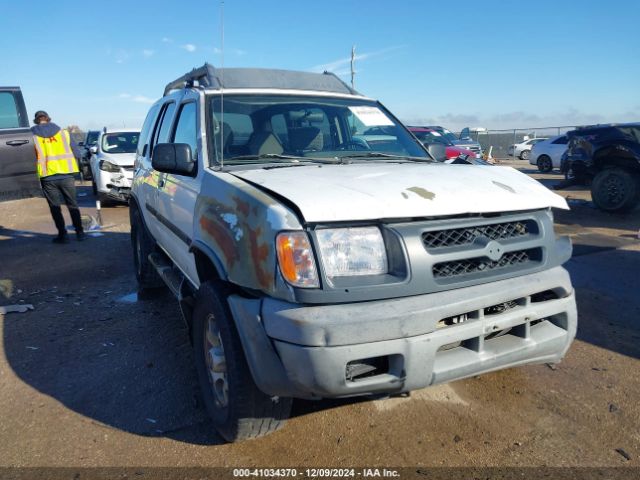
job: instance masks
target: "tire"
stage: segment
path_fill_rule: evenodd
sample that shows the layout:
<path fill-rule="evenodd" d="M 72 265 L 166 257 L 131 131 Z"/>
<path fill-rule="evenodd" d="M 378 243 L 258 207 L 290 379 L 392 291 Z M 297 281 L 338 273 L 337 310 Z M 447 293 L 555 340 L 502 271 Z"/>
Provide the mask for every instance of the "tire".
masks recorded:
<path fill-rule="evenodd" d="M 640 199 L 640 180 L 638 175 L 619 167 L 607 168 L 597 173 L 592 182 L 591 189 L 592 198 L 597 207 L 603 210 L 611 212 L 625 212 L 630 210 L 637 205 Z"/>
<path fill-rule="evenodd" d="M 137 208 L 132 207 L 131 218 L 131 238 L 133 253 L 133 260 L 136 278 L 138 285 L 139 291 L 143 292 L 161 287 L 165 284 L 164 283 L 151 263 L 148 258 L 150 254 L 155 252 L 156 248 L 155 242 L 147 230 L 144 224 Z"/>
<path fill-rule="evenodd" d="M 92 179 L 92 189 L 94 196 L 97 196 L 98 194 L 97 185 L 95 181 L 95 180 Z"/>
<path fill-rule="evenodd" d="M 227 442 L 232 442 L 261 437 L 270 434 L 283 426 L 290 414 L 292 398 L 271 397 L 259 390 L 255 384 L 244 355 L 243 349 L 227 301 L 227 291 L 223 283 L 217 282 L 207 282 L 200 285 L 193 314 L 193 342 L 196 367 L 205 405 L 217 431 Z"/>
<path fill-rule="evenodd" d="M 520 159 L 524 160 L 528 160 L 530 155 L 530 150 L 523 150 L 520 155 Z"/>
<path fill-rule="evenodd" d="M 552 171 L 553 169 L 553 165 L 552 161 L 550 157 L 546 155 L 541 155 L 537 160 L 537 165 L 540 172 L 544 173 L 548 173 Z"/>

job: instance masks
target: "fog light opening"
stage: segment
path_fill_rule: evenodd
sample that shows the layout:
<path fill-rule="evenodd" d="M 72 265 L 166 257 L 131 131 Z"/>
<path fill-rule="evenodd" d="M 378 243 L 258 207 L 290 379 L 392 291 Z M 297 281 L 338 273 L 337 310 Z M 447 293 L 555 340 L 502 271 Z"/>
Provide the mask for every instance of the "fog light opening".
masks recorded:
<path fill-rule="evenodd" d="M 383 374 L 389 373 L 389 356 L 379 356 L 381 357 L 376 357 L 354 360 L 347 363 L 345 371 L 345 377 L 348 382 L 355 382 L 364 379 Z"/>

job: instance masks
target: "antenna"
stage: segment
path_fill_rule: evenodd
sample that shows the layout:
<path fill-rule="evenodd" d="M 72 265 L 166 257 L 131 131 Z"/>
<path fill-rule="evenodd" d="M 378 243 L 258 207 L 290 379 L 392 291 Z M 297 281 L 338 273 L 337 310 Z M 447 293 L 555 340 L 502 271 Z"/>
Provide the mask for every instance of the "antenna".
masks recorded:
<path fill-rule="evenodd" d="M 350 66 L 351 64 L 351 84 L 352 90 L 354 87 L 354 80 L 355 72 L 354 68 L 355 56 L 355 45 L 352 46 L 351 57 L 351 61 Z"/>
<path fill-rule="evenodd" d="M 224 144 L 223 146 L 224 132 L 223 130 L 224 126 L 224 59 L 224 0 L 221 0 L 221 69 L 220 102 L 220 158 L 221 168 L 225 167 L 224 166 Z"/>

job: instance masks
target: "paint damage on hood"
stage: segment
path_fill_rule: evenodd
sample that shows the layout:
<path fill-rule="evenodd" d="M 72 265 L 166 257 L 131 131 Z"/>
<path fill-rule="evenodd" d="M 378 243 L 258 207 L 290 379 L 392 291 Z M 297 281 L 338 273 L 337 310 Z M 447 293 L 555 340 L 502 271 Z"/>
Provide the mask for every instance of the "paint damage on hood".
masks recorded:
<path fill-rule="evenodd" d="M 568 209 L 566 201 L 535 180 L 510 167 L 488 167 L 471 165 L 362 163 L 345 165 L 312 165 L 294 168 L 260 169 L 228 172 L 238 177 L 285 198 L 295 204 L 307 222 L 349 221 L 437 216 L 531 210 L 550 207 Z"/>

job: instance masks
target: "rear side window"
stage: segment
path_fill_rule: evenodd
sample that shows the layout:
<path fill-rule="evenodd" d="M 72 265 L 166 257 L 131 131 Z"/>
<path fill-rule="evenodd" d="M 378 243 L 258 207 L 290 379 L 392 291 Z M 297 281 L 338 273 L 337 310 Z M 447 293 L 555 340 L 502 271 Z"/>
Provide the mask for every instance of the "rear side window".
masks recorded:
<path fill-rule="evenodd" d="M 565 136 L 563 136 L 559 138 L 552 142 L 554 144 L 567 144 L 568 140 L 569 139 Z"/>
<path fill-rule="evenodd" d="M 0 128 L 19 128 L 20 126 L 18 111 L 14 95 L 9 92 L 0 92 Z"/>
<path fill-rule="evenodd" d="M 155 122 L 156 117 L 159 109 L 159 104 L 151 108 L 146 118 L 141 131 L 137 148 L 137 155 L 143 156 L 146 153 L 145 148 L 149 143 L 149 138 L 151 130 Z M 88 138 L 87 143 L 90 142 Z"/>
<path fill-rule="evenodd" d="M 173 143 L 182 143 L 190 145 L 192 155 L 192 159 L 196 160 L 198 151 L 197 148 L 197 126 L 196 113 L 197 111 L 195 102 L 191 102 L 183 105 L 180 111 L 174 136 Z"/>
<path fill-rule="evenodd" d="M 176 107 L 176 103 L 172 102 L 165 107 L 161 116 L 162 117 L 159 124 L 156 128 L 154 138 L 153 145 L 160 143 L 167 143 L 172 120 Z"/>

